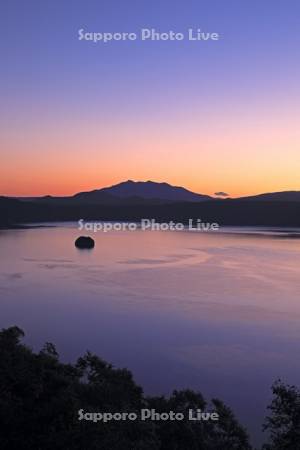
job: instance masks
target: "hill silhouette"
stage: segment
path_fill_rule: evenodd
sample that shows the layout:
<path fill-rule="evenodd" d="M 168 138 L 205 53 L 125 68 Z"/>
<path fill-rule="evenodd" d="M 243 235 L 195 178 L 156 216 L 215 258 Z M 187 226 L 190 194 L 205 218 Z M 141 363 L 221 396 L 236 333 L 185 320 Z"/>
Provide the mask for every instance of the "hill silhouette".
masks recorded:
<path fill-rule="evenodd" d="M 220 200 L 228 201 L 230 199 L 229 194 L 222 192 L 216 192 L 215 194 L 218 198 L 203 194 L 193 192 L 183 187 L 178 186 L 174 186 L 165 182 L 161 183 L 152 181 L 135 181 L 130 180 L 108 187 L 77 193 L 72 196 L 65 196 L 59 197 L 47 195 L 42 197 L 21 197 L 17 199 L 28 202 L 32 202 L 75 205 L 79 203 L 86 204 L 116 205 L 143 204 L 157 204 L 177 202 L 202 202 Z M 300 191 L 284 191 L 280 192 L 266 193 L 244 197 L 240 197 L 232 200 L 262 202 L 300 202 Z"/>
<path fill-rule="evenodd" d="M 0 224 L 1 228 L 29 222 L 76 221 L 82 218 L 86 220 L 100 220 L 139 221 L 144 218 L 150 218 L 159 221 L 174 221 L 186 223 L 190 219 L 200 219 L 204 222 L 216 222 L 222 226 L 279 226 L 283 227 L 300 226 L 300 191 L 294 191 L 269 193 L 235 199 L 220 199 L 192 192 L 182 187 L 173 186 L 167 183 L 157 183 L 152 181 L 142 182 L 136 182 L 129 180 L 113 186 L 87 192 L 81 192 L 69 197 L 56 197 L 47 195 L 43 197 L 12 198 L 0 197 Z"/>
<path fill-rule="evenodd" d="M 9 227 L 19 224 L 35 222 L 70 221 L 86 220 L 137 221 L 148 218 L 163 222 L 173 221 L 187 223 L 189 219 L 200 219 L 204 222 L 217 223 L 221 226 L 262 226 L 295 227 L 300 227 L 300 202 L 282 202 L 278 201 L 270 202 L 235 200 L 219 200 L 199 202 L 149 203 L 143 203 L 131 204 L 126 201 L 118 204 L 86 204 L 82 202 L 74 203 L 66 203 L 26 201 L 27 202 L 1 197 L 0 202 L 0 224 L 2 228 Z"/>
<path fill-rule="evenodd" d="M 300 191 L 281 191 L 283 192 L 265 193 L 253 196 L 244 197 L 240 198 L 241 200 L 248 201 L 271 201 L 296 202 L 300 202 Z"/>

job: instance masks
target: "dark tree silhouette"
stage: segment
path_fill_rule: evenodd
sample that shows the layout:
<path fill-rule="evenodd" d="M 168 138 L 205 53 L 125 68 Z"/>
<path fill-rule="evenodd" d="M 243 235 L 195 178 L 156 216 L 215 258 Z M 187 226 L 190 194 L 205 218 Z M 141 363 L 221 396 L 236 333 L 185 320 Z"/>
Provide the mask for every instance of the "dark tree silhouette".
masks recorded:
<path fill-rule="evenodd" d="M 126 369 L 117 369 L 97 356 L 88 352 L 73 365 L 60 362 L 55 346 L 48 342 L 38 354 L 20 342 L 25 333 L 16 326 L 0 331 L 0 450 L 51 450 L 55 449 L 74 450 L 107 450 L 251 450 L 247 434 L 238 422 L 229 408 L 216 398 L 208 404 L 201 394 L 190 390 L 176 391 L 169 397 L 145 397 L 141 388 L 134 382 L 131 372 Z M 295 387 L 278 382 L 273 385 L 274 398 L 270 406 L 271 414 L 267 419 L 264 427 L 270 434 L 270 442 L 263 446 L 263 450 L 300 450 L 300 391 Z M 111 421 L 106 423 L 79 420 L 78 411 L 82 409 L 89 412 L 120 412 L 137 414 L 138 420 Z M 154 409 L 157 413 L 168 412 L 183 413 L 184 420 L 179 421 L 140 421 L 140 412 L 142 408 Z M 188 421 L 188 409 L 213 410 L 219 415 L 219 421 Z"/>
<path fill-rule="evenodd" d="M 271 412 L 270 416 L 267 417 L 263 428 L 270 433 L 270 443 L 265 445 L 262 449 L 267 450 L 300 450 L 300 391 L 295 386 L 285 385 L 279 379 L 272 387 L 274 397 L 271 404 L 268 408 Z"/>
<path fill-rule="evenodd" d="M 131 374 L 127 369 L 116 369 L 98 357 L 88 352 L 73 365 L 61 363 L 54 345 L 48 342 L 39 353 L 35 353 L 20 342 L 24 335 L 23 331 L 16 327 L 0 331 L 0 450 L 13 449 L 43 450 L 54 449 L 87 449 L 154 450 L 158 449 L 237 450 L 250 450 L 247 436 L 234 417 L 231 411 L 218 400 L 213 400 L 212 404 L 222 419 L 218 422 L 191 422 L 185 418 L 183 422 L 140 421 L 140 410 L 144 408 L 154 408 L 159 412 L 184 412 L 187 417 L 187 409 L 204 409 L 207 405 L 201 394 L 187 390 L 173 393 L 170 398 L 160 397 L 145 397 L 141 388 L 135 384 Z M 138 414 L 138 421 L 112 421 L 107 423 L 78 420 L 78 413 L 80 409 L 91 412 L 132 412 Z"/>

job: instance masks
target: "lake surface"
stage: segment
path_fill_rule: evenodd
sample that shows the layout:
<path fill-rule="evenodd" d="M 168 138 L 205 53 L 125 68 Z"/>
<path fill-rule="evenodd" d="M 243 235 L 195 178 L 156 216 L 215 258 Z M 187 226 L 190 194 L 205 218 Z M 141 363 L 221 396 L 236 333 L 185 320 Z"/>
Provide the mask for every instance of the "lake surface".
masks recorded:
<path fill-rule="evenodd" d="M 225 233 L 127 231 L 92 234 L 97 243 L 93 251 L 79 251 L 74 246 L 74 240 L 79 234 L 76 224 L 57 224 L 57 226 L 30 229 L 0 231 L 0 328 L 17 325 L 25 330 L 27 343 L 38 351 L 46 341 L 54 342 L 63 360 L 73 361 L 88 349 L 117 366 L 129 368 L 148 394 L 169 394 L 173 389 L 188 388 L 200 390 L 207 398 L 219 397 L 232 407 L 241 422 L 248 427 L 255 443 L 261 442 L 261 424 L 271 395 L 270 386 L 279 377 L 285 382 L 300 385 L 300 240 L 295 238 L 296 229 L 284 235 L 278 230 L 249 230 L 227 229 Z"/>

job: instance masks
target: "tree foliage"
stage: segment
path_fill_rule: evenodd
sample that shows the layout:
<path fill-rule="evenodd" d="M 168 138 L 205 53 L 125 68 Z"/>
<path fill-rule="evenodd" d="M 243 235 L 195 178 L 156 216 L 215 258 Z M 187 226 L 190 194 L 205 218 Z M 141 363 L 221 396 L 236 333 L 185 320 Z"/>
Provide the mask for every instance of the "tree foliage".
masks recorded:
<path fill-rule="evenodd" d="M 12 449 L 25 450 L 85 449 L 92 450 L 187 450 L 251 450 L 247 433 L 240 425 L 231 410 L 218 399 L 214 399 L 208 404 L 201 394 L 190 390 L 176 391 L 169 397 L 146 397 L 141 388 L 134 382 L 131 372 L 126 369 L 117 369 L 97 356 L 88 352 L 73 365 L 60 362 L 58 354 L 53 344 L 47 343 L 39 353 L 35 353 L 21 342 L 24 332 L 16 326 L 0 331 L 0 450 Z M 266 421 L 265 427 L 270 433 L 270 443 L 264 450 L 298 450 L 300 441 L 299 428 L 299 390 L 279 383 L 272 387 L 275 397 L 270 407 L 272 414 Z M 89 412 L 135 412 L 140 418 L 140 411 L 144 408 L 154 409 L 157 413 L 173 411 L 177 413 L 184 413 L 184 421 L 147 421 L 137 420 L 111 421 L 106 423 L 78 420 L 78 411 L 82 409 Z M 213 410 L 219 414 L 219 421 L 189 421 L 188 409 Z"/>
<path fill-rule="evenodd" d="M 264 450 L 300 450 L 300 391 L 295 386 L 285 385 L 279 379 L 272 387 L 273 395 L 274 397 L 271 404 L 268 408 L 272 413 L 267 417 L 263 428 L 270 433 L 270 443 L 264 446 Z"/>

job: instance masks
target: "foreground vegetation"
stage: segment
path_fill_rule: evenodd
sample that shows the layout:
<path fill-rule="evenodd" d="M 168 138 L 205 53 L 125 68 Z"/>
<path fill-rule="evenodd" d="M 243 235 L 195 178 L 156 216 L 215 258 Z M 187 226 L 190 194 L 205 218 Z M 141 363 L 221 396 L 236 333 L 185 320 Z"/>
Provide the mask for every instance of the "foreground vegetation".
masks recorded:
<path fill-rule="evenodd" d="M 60 363 L 55 347 L 49 343 L 37 354 L 21 343 L 23 332 L 17 326 L 0 331 L 0 449 L 11 449 L 46 450 L 53 449 L 150 450 L 251 450 L 247 433 L 238 423 L 231 410 L 219 400 L 215 399 L 208 405 L 200 393 L 188 390 L 176 391 L 169 397 L 146 397 L 140 387 L 136 385 L 130 372 L 125 369 L 116 369 L 98 357 L 89 353 L 79 359 L 75 365 Z M 300 450 L 300 392 L 294 387 L 277 382 L 273 387 L 274 398 L 270 408 L 270 415 L 267 419 L 264 426 L 270 437 L 270 443 L 264 446 L 263 450 Z M 78 420 L 78 411 L 140 412 L 141 408 L 153 408 L 158 412 L 184 412 L 190 409 L 202 409 L 211 408 L 218 413 L 220 418 L 219 422 L 163 421 L 112 421 L 107 423 Z"/>

